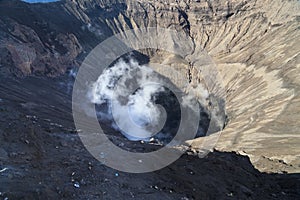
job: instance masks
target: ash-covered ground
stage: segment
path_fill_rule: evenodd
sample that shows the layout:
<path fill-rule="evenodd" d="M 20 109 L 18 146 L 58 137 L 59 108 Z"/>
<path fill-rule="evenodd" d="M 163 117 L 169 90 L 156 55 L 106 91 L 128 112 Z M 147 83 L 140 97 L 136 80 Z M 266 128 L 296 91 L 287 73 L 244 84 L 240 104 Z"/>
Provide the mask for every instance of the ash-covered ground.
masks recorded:
<path fill-rule="evenodd" d="M 190 199 L 300 199 L 299 151 L 300 65 L 299 42 L 300 1 L 264 0 L 249 1 L 239 0 L 231 1 L 141 0 L 137 1 L 125 0 L 64 0 L 48 4 L 30 4 L 17 0 L 0 0 L 0 199 Z M 199 77 L 198 71 L 192 70 L 198 64 L 191 61 L 198 56 L 199 48 L 207 51 L 216 64 L 224 82 L 226 90 L 226 110 L 230 120 L 216 147 L 220 151 L 214 151 L 202 159 L 198 158 L 193 151 L 189 151 L 171 165 L 158 171 L 142 174 L 132 174 L 119 172 L 102 164 L 92 156 L 82 143 L 74 125 L 71 106 L 72 77 L 64 75 L 68 68 L 76 69 L 95 46 L 112 35 L 134 27 L 146 28 L 151 27 L 169 28 L 187 33 L 193 45 L 193 52 L 188 61 L 162 52 L 150 59 L 159 63 L 179 64 L 178 72 L 189 75 L 188 80 L 197 84 Z M 104 121 L 102 125 L 111 141 L 128 151 L 149 152 L 161 147 L 157 142 L 130 141 L 109 123 Z M 176 45 L 178 41 L 164 36 L 164 42 Z M 240 156 L 234 152 L 240 152 L 251 157 Z M 263 173 L 255 169 L 253 164 L 260 170 L 269 173 Z"/>
<path fill-rule="evenodd" d="M 300 174 L 273 174 L 261 173 L 253 167 L 248 158 L 234 153 L 212 152 L 202 159 L 195 156 L 189 151 L 178 160 L 169 166 L 161 170 L 143 174 L 131 174 L 117 171 L 107 167 L 91 156 L 82 143 L 74 127 L 71 111 L 71 98 L 67 82 L 70 77 L 65 76 L 57 79 L 27 77 L 27 78 L 0 78 L 0 117 L 0 199 L 148 199 L 295 199 L 299 198 L 299 189 Z M 136 142 L 133 147 L 140 150 L 148 150 L 155 147 L 151 144 Z M 125 144 L 131 142 L 125 138 L 115 137 L 116 141 L 120 140 Z M 269 168 L 276 167 L 275 161 L 266 163 Z"/>

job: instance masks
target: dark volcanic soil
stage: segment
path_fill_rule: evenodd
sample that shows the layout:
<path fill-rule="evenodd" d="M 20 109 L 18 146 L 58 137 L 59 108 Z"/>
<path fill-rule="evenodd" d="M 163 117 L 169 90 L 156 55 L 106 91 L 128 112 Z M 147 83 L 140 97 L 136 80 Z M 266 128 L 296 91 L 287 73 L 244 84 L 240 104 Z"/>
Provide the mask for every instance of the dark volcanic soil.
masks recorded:
<path fill-rule="evenodd" d="M 247 157 L 242 156 L 231 153 L 214 152 L 202 159 L 194 156 L 184 155 L 173 164 L 159 171 L 143 174 L 130 174 L 116 171 L 103 165 L 91 156 L 84 147 L 74 129 L 71 112 L 70 89 L 65 82 L 66 78 L 51 80 L 31 77 L 25 79 L 1 78 L 0 85 L 0 199 L 19 199 L 296 199 L 300 198 L 300 174 L 269 174 L 261 173 L 254 168 Z"/>
<path fill-rule="evenodd" d="M 78 66 L 91 49 L 112 34 L 134 27 L 167 27 L 188 32 L 198 48 L 204 48 L 221 64 L 231 64 L 241 66 L 242 73 L 229 80 L 226 86 L 231 89 L 229 95 L 232 106 L 246 104 L 251 106 L 242 108 L 252 110 L 249 115 L 242 116 L 241 119 L 252 118 L 256 121 L 263 119 L 251 113 L 263 108 L 261 113 L 270 112 L 271 121 L 278 117 L 270 111 L 277 110 L 272 104 L 283 106 L 287 104 L 292 105 L 282 113 L 283 118 L 265 127 L 256 122 L 249 127 L 261 127 L 270 130 L 270 137 L 279 133 L 286 135 L 284 146 L 276 140 L 269 141 L 266 137 L 267 150 L 273 151 L 272 145 L 280 144 L 276 151 L 287 151 L 280 156 L 291 155 L 289 145 L 297 145 L 296 135 L 298 130 L 299 85 L 298 70 L 299 52 L 297 44 L 299 37 L 299 16 L 288 1 L 268 4 L 263 1 L 184 1 L 189 3 L 182 6 L 170 6 L 170 1 L 137 1 L 133 4 L 125 4 L 121 1 L 99 0 L 90 1 L 82 0 L 75 1 L 71 0 L 50 4 L 38 4 L 30 5 L 17 0 L 0 0 L 0 199 L 137 199 L 300 199 L 300 174 L 286 174 L 279 169 L 278 161 L 288 166 L 284 161 L 262 160 L 263 168 L 281 172 L 278 174 L 261 173 L 253 167 L 248 158 L 234 153 L 214 152 L 202 159 L 186 154 L 170 166 L 155 172 L 143 174 L 127 174 L 107 167 L 91 156 L 84 146 L 75 130 L 72 117 L 70 77 L 62 77 L 54 79 L 29 77 L 25 78 L 14 78 L 9 75 L 34 75 L 55 77 L 64 73 L 70 67 Z M 283 98 L 279 100 L 272 96 L 268 102 L 259 104 L 248 104 L 253 98 L 248 97 L 254 93 L 263 95 L 274 81 L 277 86 L 273 89 L 283 91 L 277 96 L 285 96 L 287 91 L 298 91 L 292 103 Z M 133 144 L 118 136 L 115 131 L 106 128 L 112 139 L 134 145 L 132 149 L 136 148 L 148 151 L 158 147 L 137 142 Z M 240 130 L 239 135 L 250 129 L 242 123 Z M 242 87 L 238 85 L 245 80 L 247 84 Z M 197 78 L 198 74 L 192 74 L 191 80 Z M 266 72 L 259 74 L 266 67 Z M 244 66 L 250 70 L 243 71 Z M 245 91 L 242 96 L 237 93 Z M 236 120 L 237 124 L 244 120 Z M 246 101 L 239 102 L 243 97 Z"/>

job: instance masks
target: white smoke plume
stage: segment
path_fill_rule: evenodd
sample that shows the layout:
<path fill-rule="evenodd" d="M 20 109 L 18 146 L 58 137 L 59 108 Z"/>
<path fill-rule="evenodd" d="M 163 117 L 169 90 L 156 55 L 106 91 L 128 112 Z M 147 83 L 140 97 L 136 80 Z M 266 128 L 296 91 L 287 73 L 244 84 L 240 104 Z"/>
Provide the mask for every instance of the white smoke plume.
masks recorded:
<path fill-rule="evenodd" d="M 161 125 L 163 123 L 162 118 L 165 114 L 163 110 L 154 103 L 155 99 L 155 94 L 164 91 L 164 87 L 155 83 L 155 80 L 159 79 L 154 71 L 149 67 L 145 65 L 139 65 L 137 61 L 130 59 L 128 63 L 121 59 L 113 67 L 106 69 L 92 86 L 88 94 L 88 96 L 92 103 L 100 105 L 106 103 L 109 105 L 109 114 L 102 113 L 98 113 L 100 117 L 105 118 L 113 115 L 113 118 L 121 132 L 130 140 L 146 140 L 155 134 L 162 128 Z"/>
<path fill-rule="evenodd" d="M 109 109 L 97 112 L 98 117 L 102 120 L 106 120 L 112 122 L 112 127 L 120 131 L 126 137 L 130 140 L 143 140 L 147 141 L 155 135 L 161 138 L 171 134 L 170 130 L 178 125 L 169 121 L 170 129 L 164 128 L 167 118 L 167 114 L 171 115 L 171 118 L 176 119 L 173 115 L 179 114 L 174 107 L 176 105 L 171 101 L 172 97 L 164 96 L 165 102 L 170 101 L 166 104 L 171 113 L 167 113 L 165 109 L 155 103 L 157 97 L 163 92 L 167 94 L 166 88 L 171 89 L 164 85 L 165 81 L 163 77 L 146 65 L 141 65 L 133 59 L 126 61 L 121 59 L 111 67 L 104 70 L 95 83 L 91 85 L 90 89 L 88 93 L 88 97 L 92 103 L 99 105 L 105 105 L 104 107 Z M 211 96 L 203 86 L 199 85 L 196 87 L 185 88 L 189 91 L 176 97 L 182 106 L 189 109 L 189 119 L 184 120 L 192 120 L 197 119 L 197 115 L 201 114 L 200 118 L 197 136 L 205 136 L 212 116 L 214 122 L 211 131 L 215 132 L 223 128 L 225 113 L 217 98 Z M 218 111 L 219 115 L 212 114 Z M 209 102 L 211 106 L 208 106 Z"/>

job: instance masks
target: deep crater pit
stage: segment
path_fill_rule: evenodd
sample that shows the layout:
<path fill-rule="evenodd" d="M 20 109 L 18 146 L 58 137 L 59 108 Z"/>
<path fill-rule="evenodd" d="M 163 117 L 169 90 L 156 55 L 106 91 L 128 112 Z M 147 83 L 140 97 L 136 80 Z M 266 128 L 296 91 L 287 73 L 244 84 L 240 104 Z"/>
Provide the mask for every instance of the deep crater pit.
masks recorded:
<path fill-rule="evenodd" d="M 151 67 L 148 56 L 136 52 L 132 52 L 118 59 L 108 67 L 90 87 L 87 95 L 90 101 L 95 104 L 96 113 L 100 124 L 104 127 L 104 131 L 111 141 L 122 148 L 126 148 L 132 151 L 137 151 L 133 144 L 139 142 L 151 144 L 155 144 L 160 148 L 170 143 L 174 138 L 178 132 L 179 127 L 182 120 L 197 120 L 197 126 L 195 130 L 195 138 L 207 136 L 223 129 L 225 125 L 225 107 L 219 103 L 222 102 L 213 94 L 209 94 L 208 90 L 202 88 L 198 93 L 202 93 L 200 97 L 186 92 L 178 87 L 167 77 L 159 73 Z M 218 106 L 218 110 L 222 115 L 222 121 L 213 114 L 216 108 L 213 106 Z M 182 109 L 188 109 L 189 119 L 182 119 Z M 212 121 L 218 121 L 218 123 L 211 124 Z M 130 144 L 130 148 L 125 146 Z M 124 140 L 127 140 L 124 146 Z"/>

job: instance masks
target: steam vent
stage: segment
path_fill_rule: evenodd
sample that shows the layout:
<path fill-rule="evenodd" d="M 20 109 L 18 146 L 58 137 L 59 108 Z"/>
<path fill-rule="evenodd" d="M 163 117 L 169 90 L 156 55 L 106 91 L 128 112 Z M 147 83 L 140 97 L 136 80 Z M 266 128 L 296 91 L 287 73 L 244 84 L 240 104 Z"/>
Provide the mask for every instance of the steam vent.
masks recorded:
<path fill-rule="evenodd" d="M 300 199 L 300 2 L 295 0 L 64 0 L 49 2 L 11 0 L 0 0 L 0 199 L 38 199 L 42 198 L 79 199 L 283 199 Z M 109 160 L 114 151 L 94 150 L 103 143 L 86 137 L 84 125 L 90 135 L 94 133 L 91 116 L 96 118 L 110 141 L 123 151 L 140 154 L 168 148 L 175 152 L 184 152 L 163 168 L 155 165 L 170 156 L 153 157 L 151 161 L 137 157 L 137 163 L 120 154 L 122 158 Z M 80 75 L 87 69 L 102 65 L 113 56 L 109 53 L 114 47 L 102 52 L 100 44 L 115 36 L 127 47 L 137 47 L 116 57 L 101 74 L 92 70 Z M 173 142 L 176 131 L 195 136 L 179 142 Z M 166 81 L 172 89 L 155 85 L 135 86 L 135 84 L 153 83 L 158 80 Z M 132 175 L 133 168 L 144 164 L 153 166 L 153 171 L 141 170 Z M 187 130 L 178 125 L 186 120 Z M 151 131 L 162 130 L 158 135 L 152 135 Z M 76 89 L 84 83 L 85 90 Z M 115 45 L 116 52 L 123 48 Z M 90 83 L 81 77 L 90 78 Z M 125 123 L 130 120 L 135 126 Z M 145 44 L 144 48 L 138 48 L 140 44 Z M 197 123 L 191 123 L 199 116 Z M 94 57 L 101 52 L 100 58 Z M 180 108 L 180 104 L 189 106 Z M 85 120 L 78 122 L 84 116 Z"/>

